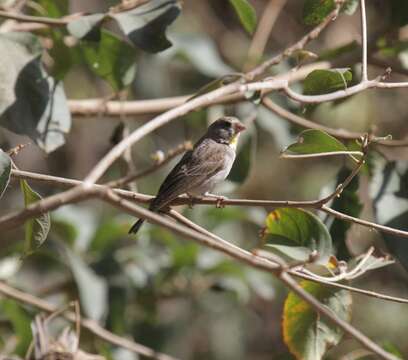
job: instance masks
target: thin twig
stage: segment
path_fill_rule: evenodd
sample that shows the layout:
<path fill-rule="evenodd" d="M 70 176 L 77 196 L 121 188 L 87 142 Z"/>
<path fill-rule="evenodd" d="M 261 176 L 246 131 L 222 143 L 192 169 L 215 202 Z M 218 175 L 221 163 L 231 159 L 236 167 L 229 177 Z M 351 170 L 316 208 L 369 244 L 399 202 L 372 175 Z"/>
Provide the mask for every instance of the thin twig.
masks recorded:
<path fill-rule="evenodd" d="M 341 129 L 333 128 L 323 125 L 317 123 L 292 113 L 284 108 L 275 103 L 271 98 L 263 97 L 262 103 L 267 109 L 273 112 L 279 116 L 287 120 L 296 125 L 309 129 L 314 129 L 323 131 L 337 138 L 347 140 L 354 140 L 359 139 L 364 135 L 363 133 L 353 132 L 345 129 Z M 397 140 L 386 139 L 373 141 L 370 144 L 375 145 L 391 147 L 403 147 L 408 146 L 408 140 Z"/>
<path fill-rule="evenodd" d="M 269 37 L 276 21 L 287 0 L 269 0 L 269 1 L 264 10 L 260 19 L 249 49 L 248 52 L 247 61 L 243 68 L 245 72 L 253 62 L 261 58 L 262 54 L 263 54 Z"/>
<path fill-rule="evenodd" d="M 227 199 L 223 201 L 223 205 L 228 206 L 274 207 L 286 207 L 313 208 L 317 210 L 322 211 L 338 219 L 354 223 L 383 232 L 404 238 L 408 238 L 408 232 L 378 224 L 370 221 L 359 219 L 332 209 L 325 205 L 321 205 L 321 199 L 304 201 L 276 200 L 238 199 Z M 58 201 L 58 194 L 53 196 L 52 200 L 47 200 L 47 203 L 35 203 L 29 206 L 28 210 L 17 211 L 13 213 L 0 217 L 0 230 L 6 230 L 18 226 L 31 217 L 35 217 L 47 211 L 55 209 L 61 205 L 80 201 L 95 196 L 91 193 L 83 194 L 73 194 L 71 193 L 67 195 L 66 201 Z M 12 170 L 11 177 L 43 182 L 48 184 L 66 187 L 79 186 L 83 185 L 82 181 L 16 170 Z M 155 197 L 147 195 L 135 193 L 121 189 L 112 189 L 119 195 L 130 200 L 148 204 Z M 203 197 L 205 198 L 195 199 L 194 204 L 212 205 L 216 207 L 218 199 Z M 185 205 L 191 204 L 191 199 L 185 196 L 181 196 L 175 200 L 169 205 Z M 94 185 L 91 190 L 98 189 L 104 185 Z"/>
<path fill-rule="evenodd" d="M 360 4 L 361 24 L 362 48 L 362 81 L 364 82 L 368 80 L 367 58 L 367 48 L 368 44 L 367 37 L 367 22 L 366 11 L 365 0 L 360 0 Z"/>
<path fill-rule="evenodd" d="M 338 16 L 341 7 L 346 0 L 341 0 L 337 2 L 336 7 L 323 21 L 303 37 L 298 41 L 294 44 L 286 49 L 278 55 L 266 61 L 252 70 L 246 74 L 246 80 L 251 81 L 257 77 L 265 73 L 271 66 L 279 64 L 281 61 L 290 56 L 297 51 L 302 49 L 311 41 L 317 38 L 320 34 L 331 22 L 334 19 Z"/>

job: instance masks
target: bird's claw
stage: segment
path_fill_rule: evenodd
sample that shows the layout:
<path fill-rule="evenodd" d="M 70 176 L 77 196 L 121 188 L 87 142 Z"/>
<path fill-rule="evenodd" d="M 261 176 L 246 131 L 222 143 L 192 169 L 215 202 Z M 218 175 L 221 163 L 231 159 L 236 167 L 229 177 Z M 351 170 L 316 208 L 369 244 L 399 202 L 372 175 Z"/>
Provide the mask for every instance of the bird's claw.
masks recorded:
<path fill-rule="evenodd" d="M 227 197 L 219 195 L 212 194 L 210 193 L 206 193 L 205 196 L 210 197 L 216 199 L 216 208 L 224 208 L 225 206 L 225 205 L 224 201 L 227 200 Z"/>

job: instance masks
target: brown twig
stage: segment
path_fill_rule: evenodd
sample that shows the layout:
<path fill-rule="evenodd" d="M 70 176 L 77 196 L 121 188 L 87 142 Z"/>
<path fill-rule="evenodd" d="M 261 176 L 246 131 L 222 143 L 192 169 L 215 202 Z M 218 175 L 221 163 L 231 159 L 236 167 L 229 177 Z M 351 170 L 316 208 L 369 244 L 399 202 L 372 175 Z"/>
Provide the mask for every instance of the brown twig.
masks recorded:
<path fill-rule="evenodd" d="M 243 68 L 246 72 L 253 62 L 258 60 L 263 54 L 269 37 L 273 27 L 280 13 L 285 5 L 287 0 L 270 0 L 263 11 L 262 16 L 259 22 L 251 43 L 250 47 L 248 51 L 247 61 Z"/>
<path fill-rule="evenodd" d="M 250 81 L 263 74 L 272 66 L 278 64 L 286 58 L 289 57 L 298 50 L 302 50 L 309 42 L 317 38 L 324 29 L 329 25 L 331 21 L 335 19 L 338 15 L 341 7 L 346 0 L 337 1 L 336 8 L 318 25 L 298 41 L 294 44 L 286 49 L 278 55 L 266 61 L 252 70 L 246 74 L 246 79 Z"/>

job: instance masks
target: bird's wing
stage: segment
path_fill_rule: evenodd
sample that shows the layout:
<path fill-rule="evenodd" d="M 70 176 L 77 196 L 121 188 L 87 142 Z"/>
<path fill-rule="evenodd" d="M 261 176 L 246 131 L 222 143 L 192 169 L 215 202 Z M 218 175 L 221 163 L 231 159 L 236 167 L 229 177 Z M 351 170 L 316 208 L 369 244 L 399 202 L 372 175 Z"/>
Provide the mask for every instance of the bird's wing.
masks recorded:
<path fill-rule="evenodd" d="M 156 197 L 152 203 L 151 209 L 156 210 L 165 206 L 180 195 L 187 192 L 192 189 L 198 187 L 215 174 L 223 169 L 225 165 L 225 145 L 218 144 L 209 139 L 199 143 L 197 147 L 190 151 L 186 152 L 179 162 L 167 176 L 162 184 Z"/>

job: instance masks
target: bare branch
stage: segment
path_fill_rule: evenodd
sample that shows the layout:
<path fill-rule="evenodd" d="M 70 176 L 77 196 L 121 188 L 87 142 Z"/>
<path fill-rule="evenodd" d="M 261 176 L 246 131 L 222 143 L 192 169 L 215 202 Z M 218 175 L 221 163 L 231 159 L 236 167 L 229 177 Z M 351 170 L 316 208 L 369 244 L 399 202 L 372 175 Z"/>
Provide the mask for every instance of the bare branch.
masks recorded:
<path fill-rule="evenodd" d="M 320 34 L 330 23 L 333 20 L 338 16 L 340 9 L 345 0 L 338 0 L 336 6 L 336 8 L 318 25 L 312 30 L 303 37 L 297 42 L 283 51 L 283 52 L 276 56 L 266 61 L 252 70 L 246 74 L 246 80 L 251 81 L 257 77 L 265 73 L 271 66 L 276 65 L 286 58 L 291 56 L 295 52 L 302 49 L 311 41 L 317 38 Z"/>
<path fill-rule="evenodd" d="M 360 4 L 361 24 L 362 46 L 362 81 L 364 82 L 368 80 L 367 58 L 367 43 L 368 45 L 367 36 L 367 24 L 366 11 L 365 0 L 360 0 Z"/>
<path fill-rule="evenodd" d="M 365 135 L 362 133 L 354 132 L 344 129 L 338 129 L 319 124 L 292 113 L 274 102 L 270 98 L 264 97 L 262 103 L 265 107 L 273 112 L 279 116 L 287 120 L 296 125 L 309 129 L 314 129 L 323 131 L 337 138 L 342 139 L 348 140 L 359 139 Z M 384 146 L 391 147 L 403 147 L 408 146 L 408 140 L 397 140 L 386 139 L 382 140 L 376 140 L 371 142 L 371 144 Z M 376 135 L 371 136 L 375 139 Z"/>
<path fill-rule="evenodd" d="M 269 1 L 264 10 L 260 19 L 249 49 L 248 52 L 248 58 L 246 63 L 243 68 L 245 72 L 253 62 L 261 58 L 274 25 L 280 13 L 288 0 L 269 0 Z"/>
<path fill-rule="evenodd" d="M 107 116 L 136 115 L 161 113 L 182 105 L 190 98 L 194 96 L 191 93 L 190 95 L 167 98 L 145 100 L 125 101 L 108 101 L 104 103 L 103 110 L 101 104 L 101 99 L 68 100 L 68 103 L 71 113 L 76 116 L 90 116 L 103 114 Z M 286 79 L 289 83 L 293 83 L 302 80 L 312 71 L 318 69 L 326 69 L 330 68 L 330 63 L 326 61 L 306 65 L 294 72 L 291 71 L 283 74 L 276 75 L 274 79 L 278 81 Z M 244 94 L 235 94 L 233 95 L 223 96 L 208 103 L 208 105 L 225 104 L 237 102 L 246 100 Z M 267 94 L 271 91 L 265 91 L 264 94 Z"/>

